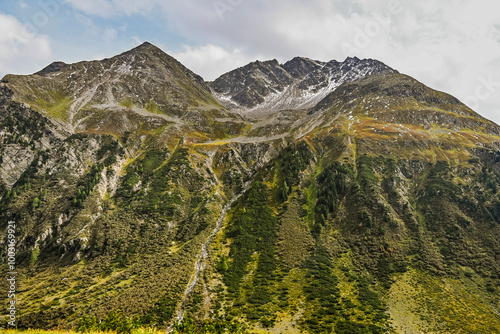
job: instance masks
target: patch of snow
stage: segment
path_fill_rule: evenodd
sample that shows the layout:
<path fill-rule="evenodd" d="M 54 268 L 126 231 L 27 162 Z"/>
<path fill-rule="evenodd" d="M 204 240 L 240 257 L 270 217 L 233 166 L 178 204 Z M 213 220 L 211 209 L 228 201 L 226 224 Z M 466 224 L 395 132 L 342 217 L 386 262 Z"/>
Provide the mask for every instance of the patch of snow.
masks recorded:
<path fill-rule="evenodd" d="M 130 64 L 129 64 L 124 63 L 120 65 L 117 70 L 118 73 L 124 75 L 129 75 L 133 74 L 133 72 Z"/>

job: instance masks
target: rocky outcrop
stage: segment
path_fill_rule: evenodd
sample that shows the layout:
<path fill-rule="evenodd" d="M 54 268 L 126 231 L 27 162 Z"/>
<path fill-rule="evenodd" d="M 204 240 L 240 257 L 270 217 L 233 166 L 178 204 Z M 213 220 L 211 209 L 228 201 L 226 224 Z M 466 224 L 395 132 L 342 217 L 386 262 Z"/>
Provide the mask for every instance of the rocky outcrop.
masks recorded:
<path fill-rule="evenodd" d="M 221 102 L 231 108 L 237 108 L 245 110 L 274 111 L 290 109 L 303 109 L 312 107 L 342 84 L 356 80 L 376 73 L 393 73 L 397 72 L 379 61 L 368 59 L 348 58 L 343 62 L 332 61 L 328 62 L 317 61 L 301 57 L 297 57 L 281 65 L 275 60 L 263 62 L 257 61 L 223 75 L 210 84 L 214 92 Z"/>

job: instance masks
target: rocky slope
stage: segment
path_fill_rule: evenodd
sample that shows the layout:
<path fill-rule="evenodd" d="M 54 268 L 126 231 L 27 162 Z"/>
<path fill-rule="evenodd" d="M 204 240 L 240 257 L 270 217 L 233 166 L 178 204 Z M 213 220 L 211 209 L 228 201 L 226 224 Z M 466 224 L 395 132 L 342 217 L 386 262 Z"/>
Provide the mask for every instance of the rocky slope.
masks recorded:
<path fill-rule="evenodd" d="M 173 323 L 178 332 L 207 332 L 207 328 L 255 333 L 418 333 L 422 332 L 491 333 L 500 331 L 498 292 L 500 281 L 500 127 L 478 115 L 452 96 L 431 89 L 377 61 L 349 58 L 342 63 L 296 58 L 282 65 L 275 61 L 253 63 L 207 83 L 156 47 L 147 44 L 106 60 L 71 64 L 55 63 L 31 76 L 6 76 L 0 88 L 0 190 L 1 228 L 5 233 L 9 219 L 17 222 L 19 327 L 101 329 L 126 329 L 135 324 L 172 329 Z M 0 293 L 6 293 L 6 285 L 0 285 Z M 5 252 L 0 259 L 5 269 Z M 5 250 L 6 236 L 0 240 Z"/>
<path fill-rule="evenodd" d="M 82 62 L 74 64 L 54 63 L 34 75 L 24 76 L 7 75 L 2 80 L 14 94 L 13 100 L 29 104 L 32 109 L 51 119 L 59 122 L 70 132 L 94 131 L 101 133 L 122 134 L 126 131 L 137 131 L 142 119 L 150 119 L 149 123 L 170 124 L 182 133 L 192 131 L 191 126 L 197 131 L 212 133 L 211 123 L 218 123 L 217 118 L 240 122 L 239 118 L 223 110 L 210 93 L 209 88 L 202 78 L 191 71 L 156 47 L 146 42 L 136 48 L 114 57 L 100 61 Z"/>
<path fill-rule="evenodd" d="M 246 111 L 257 111 L 266 112 L 290 109 L 306 109 L 314 106 L 343 83 L 351 82 L 370 75 L 380 73 L 394 73 L 395 71 L 379 61 L 368 59 L 349 58 L 340 63 L 334 60 L 329 62 L 322 62 L 300 57 L 297 57 L 281 65 L 275 60 L 264 62 L 257 61 L 223 75 L 210 84 L 217 97 L 230 108 L 239 109 Z"/>

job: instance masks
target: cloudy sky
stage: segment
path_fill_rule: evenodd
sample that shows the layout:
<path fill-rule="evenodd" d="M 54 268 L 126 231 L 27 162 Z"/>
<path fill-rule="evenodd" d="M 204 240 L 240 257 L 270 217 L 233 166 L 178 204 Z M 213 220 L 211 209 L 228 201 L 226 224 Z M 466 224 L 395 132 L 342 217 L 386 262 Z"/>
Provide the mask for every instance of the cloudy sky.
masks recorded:
<path fill-rule="evenodd" d="M 212 80 L 221 74 L 255 60 L 277 59 L 282 63 L 298 55 L 326 61 L 333 59 L 342 60 L 349 56 L 378 59 L 401 72 L 412 76 L 433 88 L 452 94 L 484 116 L 500 124 L 500 13 L 497 0 L 231 0 L 2 0 L 0 4 L 0 77 L 8 73 L 21 74 L 33 73 L 55 60 L 71 62 L 109 57 L 130 49 L 145 41 L 153 43 L 208 80 Z"/>

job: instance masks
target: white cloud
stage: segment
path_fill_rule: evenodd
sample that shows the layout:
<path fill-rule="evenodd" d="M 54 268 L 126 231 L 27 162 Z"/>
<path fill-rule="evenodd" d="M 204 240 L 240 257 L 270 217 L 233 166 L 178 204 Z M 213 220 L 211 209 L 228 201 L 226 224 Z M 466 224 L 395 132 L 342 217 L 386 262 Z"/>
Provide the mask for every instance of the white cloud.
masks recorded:
<path fill-rule="evenodd" d="M 179 52 L 167 52 L 181 63 L 196 73 L 202 75 L 205 80 L 213 80 L 220 76 L 221 74 L 245 65 L 259 57 L 253 57 L 246 54 L 239 49 L 233 49 L 228 51 L 219 46 L 209 44 L 207 45 L 199 46 L 197 47 L 183 46 L 183 51 Z"/>
<path fill-rule="evenodd" d="M 104 27 L 104 28 L 94 23 L 93 20 L 86 16 L 81 14 L 76 14 L 75 16 L 77 21 L 84 27 L 85 33 L 94 38 L 99 38 L 108 43 L 116 39 L 118 35 L 118 31 L 113 28 L 108 26 Z"/>
<path fill-rule="evenodd" d="M 103 35 L 103 39 L 108 43 L 117 38 L 118 32 L 114 29 L 110 27 L 106 27 L 104 30 Z"/>
<path fill-rule="evenodd" d="M 139 45 L 143 43 L 145 41 L 143 40 L 138 36 L 135 36 L 135 35 L 131 37 L 132 41 L 137 45 Z"/>
<path fill-rule="evenodd" d="M 107 0 L 66 0 L 67 3 L 71 5 L 76 9 L 86 14 L 99 16 L 102 17 L 106 17 L 113 16 L 113 14 L 119 14 L 114 12 L 113 4 Z"/>
<path fill-rule="evenodd" d="M 84 28 L 85 33 L 89 34 L 98 35 L 100 34 L 100 28 L 96 25 L 94 23 L 90 18 L 84 15 L 80 14 L 76 14 L 75 17 L 77 22 L 79 22 Z"/>
<path fill-rule="evenodd" d="M 144 0 L 140 1 L 130 0 L 66 0 L 66 2 L 78 10 L 86 14 L 106 18 L 122 15 L 128 15 L 128 16 L 136 14 L 145 15 L 151 12 L 156 2 L 152 0 Z"/>
<path fill-rule="evenodd" d="M 38 34 L 24 25 L 14 17 L 6 14 L 0 13 L 0 46 L 0 76 L 10 73 L 19 74 L 26 74 L 33 69 L 34 65 L 39 68 L 43 67 L 53 60 L 53 55 L 51 50 L 49 38 L 47 36 Z"/>

